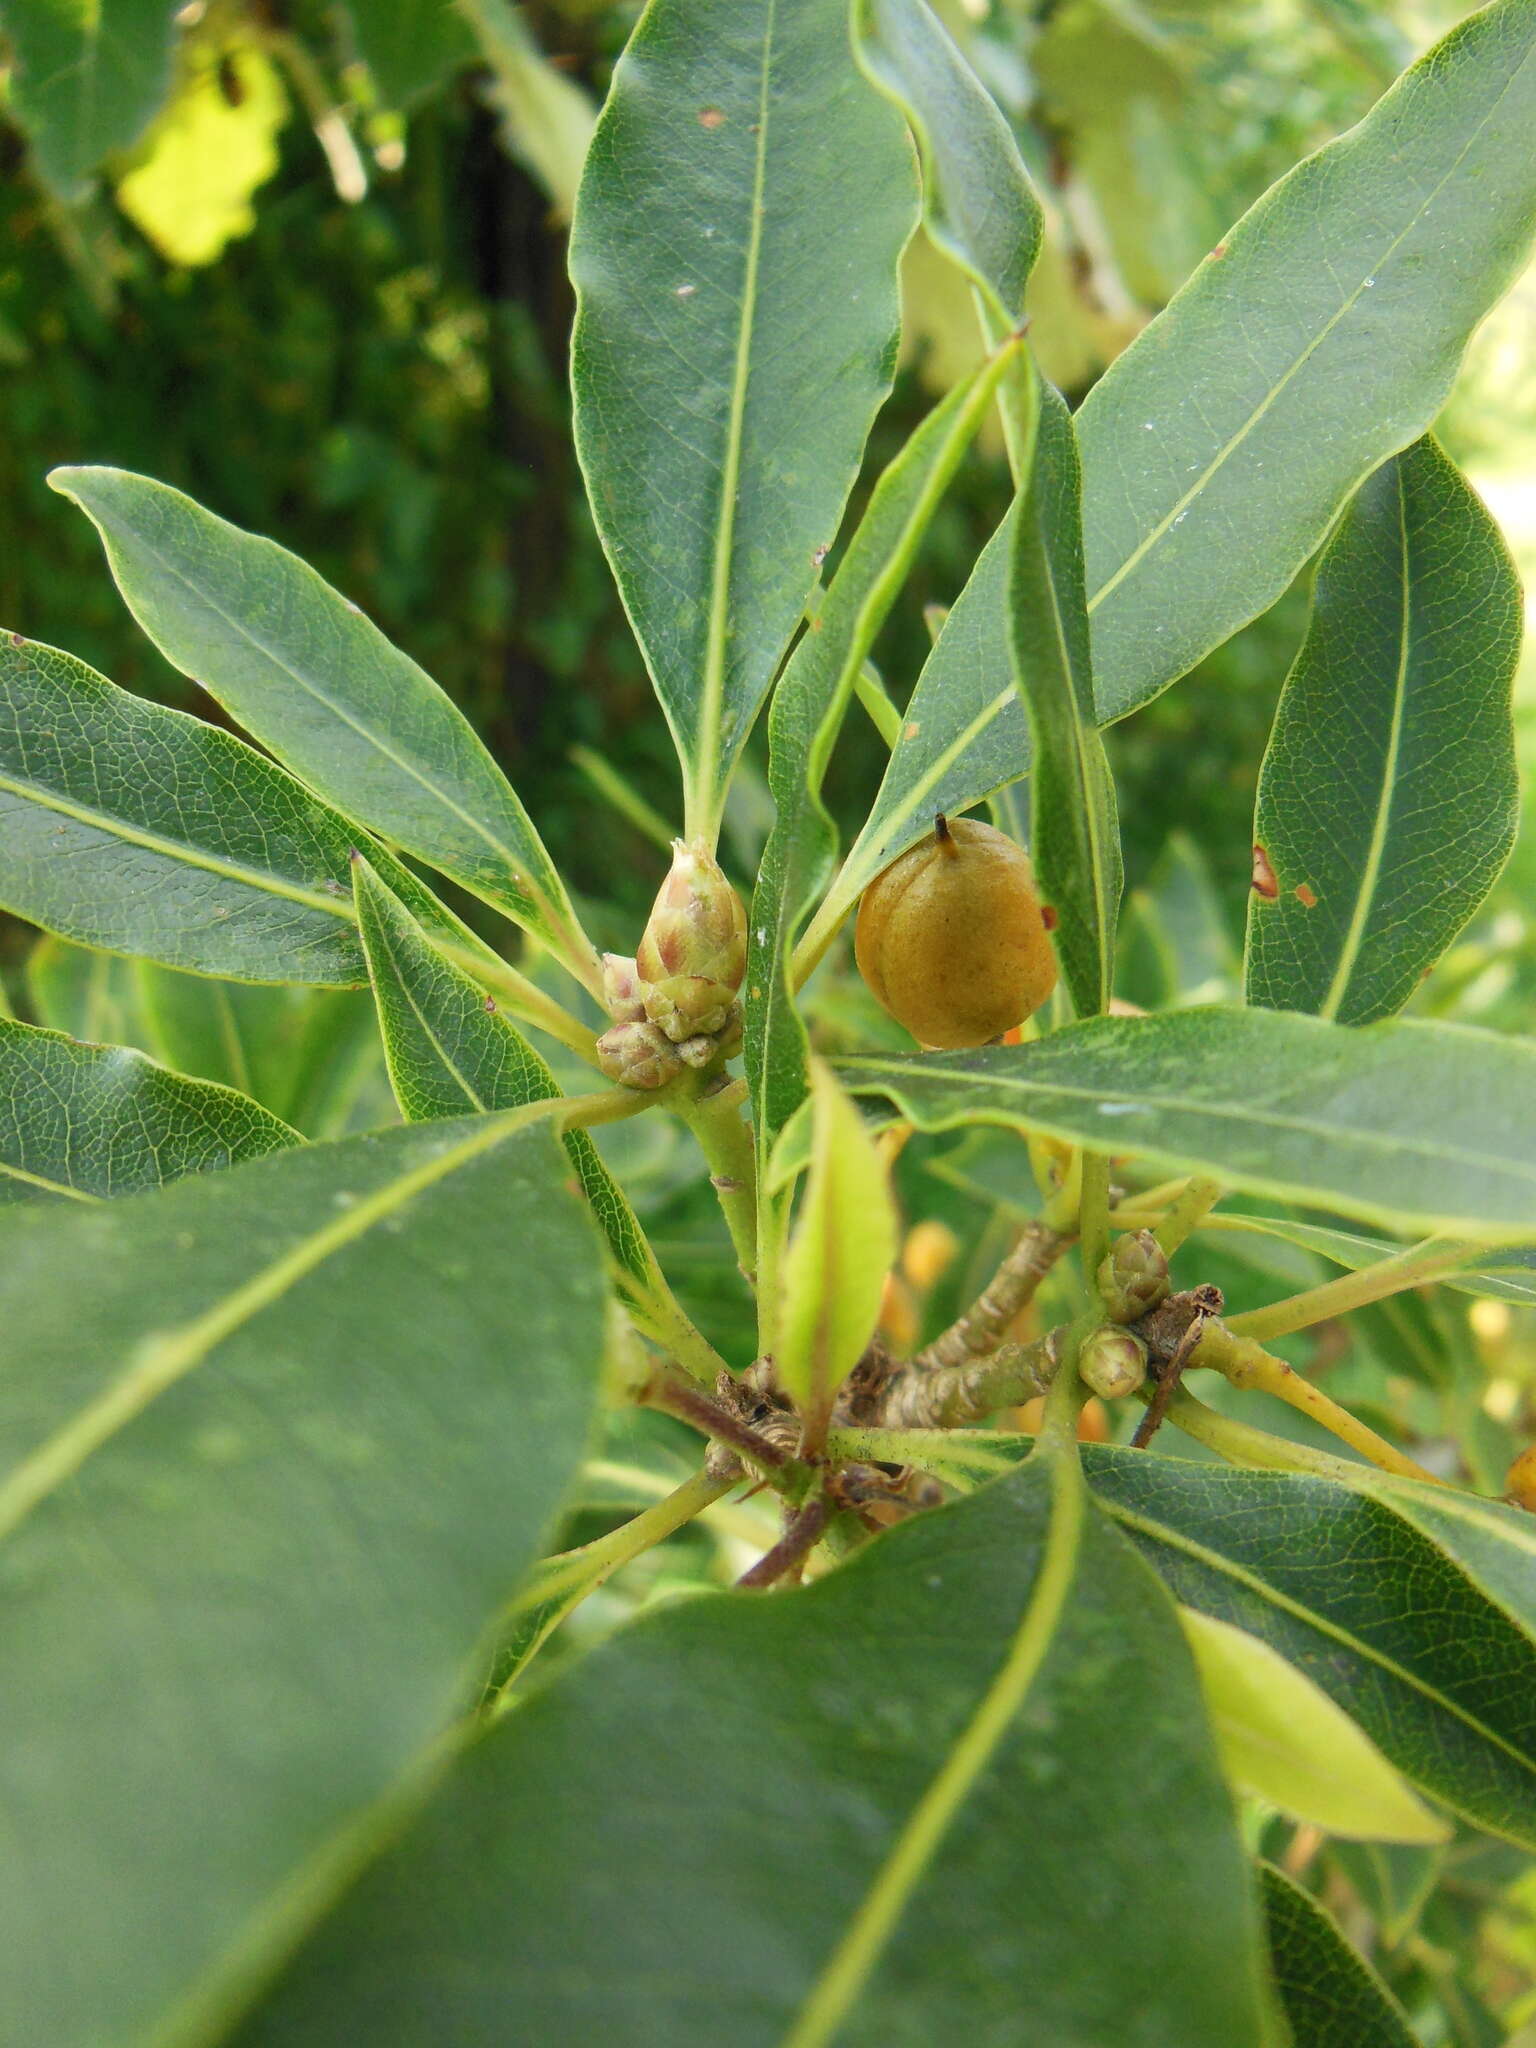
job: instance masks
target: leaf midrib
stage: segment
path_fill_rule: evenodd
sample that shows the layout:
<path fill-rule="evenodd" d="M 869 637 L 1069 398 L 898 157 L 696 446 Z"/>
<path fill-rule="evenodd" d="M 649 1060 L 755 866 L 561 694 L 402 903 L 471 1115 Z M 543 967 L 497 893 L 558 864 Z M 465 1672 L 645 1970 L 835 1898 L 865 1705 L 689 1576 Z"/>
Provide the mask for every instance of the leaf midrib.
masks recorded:
<path fill-rule="evenodd" d="M 1431 1150 L 1405 1145 L 1394 1135 L 1351 1129 L 1341 1132 L 1338 1127 L 1247 1105 L 1216 1105 L 1171 1094 L 1142 1097 L 1142 1105 L 1151 1110 L 1169 1110 L 1237 1124 L 1249 1123 L 1360 1146 L 1433 1163 L 1447 1161 L 1496 1172 L 1502 1176 L 1528 1179 L 1536 1186 L 1536 1166 L 1526 1169 L 1516 1161 L 1443 1144 Z M 986 1074 L 983 1078 L 988 1087 L 1004 1087 L 1024 1093 L 1052 1094 L 1092 1103 L 1108 1099 L 1105 1090 L 1056 1081 L 1030 1081 Z M 910 1085 L 910 1070 L 875 1056 L 852 1061 L 861 1074 L 907 1076 Z M 957 1082 L 973 1081 L 978 1077 L 935 1068 L 934 1076 Z M 1149 1141 L 1148 1150 L 1166 1150 L 1168 1146 Z M 1134 1096 L 1135 1090 L 1121 1090 L 1121 1096 Z"/>
<path fill-rule="evenodd" d="M 139 828 L 58 793 L 0 772 L 0 789 L 87 826 L 178 863 L 188 865 L 267 894 L 327 913 L 348 924 L 354 921 L 350 905 L 344 897 L 337 898 L 287 882 L 270 871 L 251 869 Z"/>
<path fill-rule="evenodd" d="M 1318 1014 L 1328 1021 L 1336 1019 L 1358 959 L 1380 878 L 1395 797 L 1398 763 L 1400 759 L 1409 663 L 1412 650 L 1412 583 L 1406 495 L 1402 461 L 1394 464 L 1394 484 L 1399 526 L 1401 593 L 1399 652 L 1387 749 L 1372 824 L 1371 836 L 1351 918 L 1331 982 Z"/>
<path fill-rule="evenodd" d="M 912 1810 L 840 1940 L 782 2040 L 780 2048 L 828 2048 L 873 1972 L 899 1921 L 966 1799 L 982 1776 L 1018 1714 L 1048 1654 L 1076 1575 L 1087 1505 L 1086 1490 L 1073 1448 L 1052 1450 L 1052 1509 L 1038 1574 L 1012 1641 L 985 1694 Z"/>
<path fill-rule="evenodd" d="M 1371 266 L 1345 300 L 1272 387 L 1238 431 L 1217 452 L 1204 471 L 1086 603 L 1089 614 L 1129 576 L 1196 499 L 1213 476 L 1242 445 L 1300 371 L 1354 307 L 1410 235 L 1414 233 L 1499 110 L 1530 61 L 1529 51 L 1520 61 L 1446 172 L 1419 206 L 1414 215 Z M 1290 182 L 1288 177 L 1267 196 L 1275 200 Z M 1306 165 L 1302 164 L 1290 175 L 1293 179 Z"/>
<path fill-rule="evenodd" d="M 774 42 L 777 30 L 778 0 L 765 0 L 751 211 L 725 445 L 721 466 L 720 511 L 715 540 L 696 761 L 688 786 L 686 836 L 712 838 L 719 776 L 727 638 L 734 557 L 736 512 L 761 260 Z"/>
<path fill-rule="evenodd" d="M 212 1351 L 334 1255 L 356 1241 L 415 1196 L 557 1106 L 539 1103 L 490 1119 L 455 1146 L 396 1177 L 299 1242 L 180 1329 L 143 1341 L 118 1377 L 16 1466 L 0 1487 L 0 1541 L 12 1534 L 25 1518 L 152 1403 L 208 1358 Z"/>

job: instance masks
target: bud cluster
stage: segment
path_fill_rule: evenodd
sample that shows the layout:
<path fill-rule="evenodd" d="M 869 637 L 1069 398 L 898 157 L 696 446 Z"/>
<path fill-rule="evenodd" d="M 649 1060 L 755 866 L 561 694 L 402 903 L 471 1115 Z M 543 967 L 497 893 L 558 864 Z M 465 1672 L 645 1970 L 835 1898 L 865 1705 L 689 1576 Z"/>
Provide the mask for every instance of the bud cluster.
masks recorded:
<path fill-rule="evenodd" d="M 1144 1383 L 1147 1367 L 1147 1347 L 1141 1338 L 1128 1329 L 1106 1325 L 1094 1331 L 1083 1341 L 1078 1358 L 1079 1377 L 1102 1399 L 1119 1399 L 1134 1393 Z"/>
<path fill-rule="evenodd" d="M 615 1025 L 596 1042 L 602 1072 L 621 1085 L 649 1089 L 661 1088 L 690 1066 L 700 1070 L 740 1049 L 743 1016 L 737 996 L 747 963 L 747 927 L 744 907 L 703 839 L 673 842 L 673 864 L 656 898 L 634 959 L 604 955 L 604 995 Z"/>
<path fill-rule="evenodd" d="M 1132 1323 L 1161 1303 L 1169 1293 L 1168 1260 L 1153 1233 L 1145 1229 L 1119 1236 L 1097 1270 L 1097 1288 L 1108 1315 L 1117 1323 Z"/>

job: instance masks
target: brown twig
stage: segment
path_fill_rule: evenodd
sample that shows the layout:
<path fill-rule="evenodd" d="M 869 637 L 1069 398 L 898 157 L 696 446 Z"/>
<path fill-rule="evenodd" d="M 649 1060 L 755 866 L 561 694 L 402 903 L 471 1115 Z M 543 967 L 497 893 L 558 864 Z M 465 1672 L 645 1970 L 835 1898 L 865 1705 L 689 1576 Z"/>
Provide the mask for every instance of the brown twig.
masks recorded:
<path fill-rule="evenodd" d="M 728 1443 L 760 1466 L 777 1469 L 790 1463 L 789 1452 L 741 1419 L 720 1401 L 696 1387 L 664 1372 L 653 1375 L 636 1396 L 642 1405 L 654 1407 L 687 1422 L 711 1439 Z"/>
<path fill-rule="evenodd" d="M 760 1590 L 768 1588 L 792 1573 L 796 1575 L 825 1528 L 828 1518 L 828 1507 L 824 1497 L 817 1496 L 787 1517 L 784 1532 L 778 1542 L 737 1580 L 738 1588 Z"/>
<path fill-rule="evenodd" d="M 980 1422 L 1000 1410 L 1044 1393 L 1057 1374 L 1067 1327 L 1060 1326 L 1029 1344 L 1005 1344 L 988 1356 L 937 1369 L 921 1367 L 916 1361 L 894 1369 L 879 1393 L 871 1419 L 874 1426 L 891 1429 L 949 1429 Z"/>
<path fill-rule="evenodd" d="M 996 1352 L 1014 1318 L 1033 1297 L 1041 1283 L 1072 1240 L 1070 1234 L 1055 1231 L 1040 1220 L 1029 1224 L 974 1304 L 912 1361 L 920 1367 L 937 1370 L 963 1366 L 969 1361 Z"/>
<path fill-rule="evenodd" d="M 1149 1359 L 1156 1367 L 1155 1385 L 1145 1413 L 1132 1437 L 1132 1447 L 1145 1448 L 1165 1418 L 1170 1402 L 1207 1322 L 1219 1315 L 1224 1304 L 1220 1289 L 1207 1284 L 1171 1295 L 1132 1326 L 1148 1345 Z"/>

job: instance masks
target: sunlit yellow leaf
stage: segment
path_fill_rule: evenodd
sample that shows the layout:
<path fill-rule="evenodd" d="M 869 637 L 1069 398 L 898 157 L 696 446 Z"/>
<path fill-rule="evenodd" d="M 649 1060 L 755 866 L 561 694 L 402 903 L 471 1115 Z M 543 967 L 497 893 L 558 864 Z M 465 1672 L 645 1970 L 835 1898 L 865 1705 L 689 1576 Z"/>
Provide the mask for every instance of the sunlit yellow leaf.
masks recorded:
<path fill-rule="evenodd" d="M 243 47 L 196 54 L 173 101 L 152 129 L 136 165 L 117 184 L 118 203 L 150 241 L 170 260 L 190 266 L 214 262 L 229 242 L 249 232 L 255 223 L 252 194 L 277 168 L 276 136 L 287 118 L 288 102 L 275 68 L 259 50 Z"/>
<path fill-rule="evenodd" d="M 813 1120 L 811 1161 L 805 1195 L 784 1267 L 784 1298 L 775 1357 L 779 1379 L 812 1423 L 829 1415 L 832 1399 L 875 1331 L 886 1276 L 897 1255 L 897 1220 L 886 1174 L 860 1112 L 823 1061 L 811 1061 Z"/>
<path fill-rule="evenodd" d="M 1198 1668 L 1220 1754 L 1228 1775 L 1243 1789 L 1332 1834 L 1361 1839 L 1413 1843 L 1445 1841 L 1450 1829 L 1422 1804 L 1368 1736 L 1306 1676 L 1261 1639 L 1214 1617 L 1180 1606 L 1179 1613 Z"/>

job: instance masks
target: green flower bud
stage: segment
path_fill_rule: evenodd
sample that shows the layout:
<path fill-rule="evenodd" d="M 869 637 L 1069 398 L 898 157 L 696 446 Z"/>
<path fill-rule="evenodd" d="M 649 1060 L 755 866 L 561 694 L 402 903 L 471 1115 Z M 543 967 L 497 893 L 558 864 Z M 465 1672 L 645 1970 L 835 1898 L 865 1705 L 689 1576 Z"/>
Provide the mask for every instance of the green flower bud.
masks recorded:
<path fill-rule="evenodd" d="M 674 840 L 674 863 L 657 897 L 636 953 L 646 1016 L 674 1042 L 720 1031 L 726 1023 L 731 1004 L 744 976 L 747 953 L 747 927 L 744 907 L 702 838 L 689 843 Z"/>
<path fill-rule="evenodd" d="M 1161 1303 L 1169 1295 L 1168 1261 L 1153 1233 L 1145 1229 L 1119 1236 L 1098 1269 L 1097 1287 L 1108 1314 L 1115 1322 L 1131 1323 Z"/>
<path fill-rule="evenodd" d="M 1145 1342 L 1128 1329 L 1104 1326 L 1091 1333 L 1083 1342 L 1078 1357 L 1078 1375 L 1092 1391 L 1105 1399 L 1118 1399 L 1134 1393 L 1145 1381 L 1148 1352 Z"/>
<path fill-rule="evenodd" d="M 598 1064 L 607 1078 L 619 1085 L 640 1089 L 658 1089 L 682 1072 L 682 1063 L 674 1046 L 655 1025 L 643 1020 L 618 1024 L 598 1038 L 596 1045 Z"/>
<path fill-rule="evenodd" d="M 639 973 L 634 958 L 604 952 L 602 956 L 602 983 L 604 1003 L 614 1021 L 619 1024 L 643 1021 L 646 1015 Z"/>

